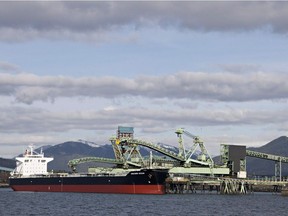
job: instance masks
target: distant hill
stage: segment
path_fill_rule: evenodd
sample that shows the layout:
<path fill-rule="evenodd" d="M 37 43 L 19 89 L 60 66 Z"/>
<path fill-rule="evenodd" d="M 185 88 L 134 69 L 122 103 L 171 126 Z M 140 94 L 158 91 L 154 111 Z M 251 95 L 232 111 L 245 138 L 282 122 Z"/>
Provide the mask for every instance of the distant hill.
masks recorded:
<path fill-rule="evenodd" d="M 246 160 L 246 168 L 249 175 L 275 175 L 275 162 L 273 161 L 265 160 L 257 158 L 247 157 Z M 265 145 L 258 148 L 246 148 L 249 150 L 255 151 L 272 154 L 282 156 L 288 157 L 288 137 L 286 136 L 282 136 L 270 142 Z M 282 176 L 288 176 L 288 164 L 282 163 Z"/>
<path fill-rule="evenodd" d="M 69 160 L 85 157 L 99 157 L 114 158 L 114 154 L 113 151 L 112 146 L 107 144 L 102 146 L 97 147 L 93 147 L 87 144 L 80 142 L 76 142 L 70 141 L 64 143 L 55 145 L 43 150 L 44 154 L 48 157 L 49 156 L 54 158 L 54 160 L 48 164 L 48 169 L 51 170 L 61 170 L 70 171 L 68 166 L 67 165 Z M 77 167 L 79 171 L 82 171 L 87 170 L 87 164 L 81 164 Z M 40 151 L 38 150 L 36 149 L 36 151 Z"/>
<path fill-rule="evenodd" d="M 13 169 L 16 167 L 16 161 L 14 159 L 10 159 L 0 158 L 0 166 Z"/>

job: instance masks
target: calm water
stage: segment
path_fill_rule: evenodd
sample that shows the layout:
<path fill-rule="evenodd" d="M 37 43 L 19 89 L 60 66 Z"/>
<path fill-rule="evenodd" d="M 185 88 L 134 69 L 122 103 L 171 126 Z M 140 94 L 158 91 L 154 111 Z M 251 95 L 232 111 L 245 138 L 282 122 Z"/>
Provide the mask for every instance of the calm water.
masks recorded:
<path fill-rule="evenodd" d="M 202 194 L 170 195 L 130 195 L 79 193 L 53 193 L 13 192 L 11 189 L 0 189 L 0 216 L 6 216 L 15 215 L 20 216 L 31 215 L 51 215 L 56 216 L 60 215 L 71 216 L 75 215 L 79 216 L 100 215 L 113 215 L 122 216 L 139 215 L 143 216 L 152 215 L 230 215 L 288 215 L 288 197 L 283 197 L 280 195 L 273 195 L 269 193 L 256 193 L 252 195 L 230 195 Z"/>

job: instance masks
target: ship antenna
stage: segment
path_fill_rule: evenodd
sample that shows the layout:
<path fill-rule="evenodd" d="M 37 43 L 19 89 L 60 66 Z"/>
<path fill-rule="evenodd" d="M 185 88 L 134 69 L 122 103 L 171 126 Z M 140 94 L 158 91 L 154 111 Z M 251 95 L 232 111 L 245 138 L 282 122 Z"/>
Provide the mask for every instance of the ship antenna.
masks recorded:
<path fill-rule="evenodd" d="M 150 169 L 152 169 L 153 164 L 152 166 L 153 158 L 152 151 L 150 151 L 150 156 L 149 160 L 150 158 L 149 165 L 150 165 Z"/>
<path fill-rule="evenodd" d="M 33 155 L 33 144 L 31 144 L 30 147 L 30 155 Z"/>

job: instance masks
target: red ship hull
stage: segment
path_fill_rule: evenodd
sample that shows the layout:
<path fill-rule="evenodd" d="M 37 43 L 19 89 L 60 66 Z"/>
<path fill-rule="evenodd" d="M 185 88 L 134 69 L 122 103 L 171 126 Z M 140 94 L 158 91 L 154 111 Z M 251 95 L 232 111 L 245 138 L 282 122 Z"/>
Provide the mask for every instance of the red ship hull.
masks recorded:
<path fill-rule="evenodd" d="M 15 185 L 10 187 L 15 191 L 22 191 L 45 192 L 81 192 L 86 193 L 84 192 L 91 193 L 108 193 L 131 194 L 158 194 L 160 195 L 165 194 L 165 189 L 164 185 L 61 185 L 63 186 L 55 185 Z"/>

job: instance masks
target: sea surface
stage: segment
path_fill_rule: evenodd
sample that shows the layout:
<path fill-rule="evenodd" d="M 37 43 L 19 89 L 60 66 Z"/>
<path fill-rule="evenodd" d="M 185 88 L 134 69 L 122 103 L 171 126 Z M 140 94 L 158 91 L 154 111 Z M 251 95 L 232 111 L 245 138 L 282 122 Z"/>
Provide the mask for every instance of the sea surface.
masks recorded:
<path fill-rule="evenodd" d="M 119 216 L 130 216 L 134 215 L 145 216 L 155 215 L 160 216 L 169 215 L 174 216 L 191 215 L 191 216 L 198 215 L 217 215 L 226 216 L 247 215 L 251 216 L 256 215 L 288 215 L 288 197 L 267 193 L 256 193 L 249 195 L 221 195 L 205 193 L 188 194 L 146 195 L 103 194 L 89 193 L 53 193 L 31 192 L 15 192 L 8 188 L 0 188 L 0 216 L 13 216 L 11 215 L 24 216 L 28 215 L 33 216 L 59 216 L 63 215 L 68 216 L 112 215 Z"/>

